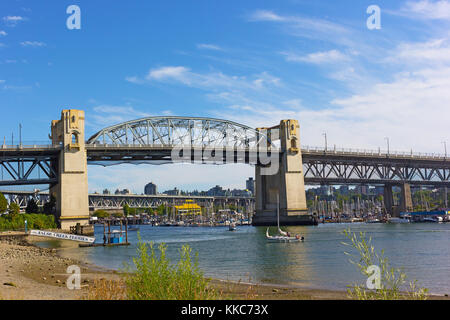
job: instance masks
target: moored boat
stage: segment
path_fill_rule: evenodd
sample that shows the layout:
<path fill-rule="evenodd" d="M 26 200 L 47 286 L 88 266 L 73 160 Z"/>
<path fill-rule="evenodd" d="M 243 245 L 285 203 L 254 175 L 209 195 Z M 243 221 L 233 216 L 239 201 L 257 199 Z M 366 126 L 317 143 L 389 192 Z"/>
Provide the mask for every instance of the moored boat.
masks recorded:
<path fill-rule="evenodd" d="M 289 232 L 285 232 L 281 230 L 280 226 L 279 215 L 279 197 L 277 194 L 277 219 L 278 231 L 279 235 L 273 236 L 272 237 L 269 233 L 269 228 L 267 228 L 266 233 L 266 238 L 268 241 L 281 242 L 286 242 L 303 241 L 305 237 L 300 237 L 300 235 L 290 236 Z"/>

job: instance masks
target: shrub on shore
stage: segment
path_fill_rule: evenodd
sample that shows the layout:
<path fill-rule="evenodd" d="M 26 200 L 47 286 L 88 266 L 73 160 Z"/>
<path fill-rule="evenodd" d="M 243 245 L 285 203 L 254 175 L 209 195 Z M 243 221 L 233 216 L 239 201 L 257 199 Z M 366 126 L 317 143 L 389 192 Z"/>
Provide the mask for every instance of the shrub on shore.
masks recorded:
<path fill-rule="evenodd" d="M 350 262 L 358 267 L 362 275 L 369 277 L 367 283 L 371 282 L 373 278 L 377 284 L 378 288 L 370 289 L 363 285 L 356 284 L 350 285 L 347 291 L 349 298 L 359 300 L 426 300 L 428 289 L 417 287 L 417 279 L 409 283 L 409 289 L 406 283 L 407 276 L 401 269 L 397 268 L 391 267 L 388 259 L 384 255 L 384 249 L 379 254 L 373 246 L 370 237 L 367 241 L 365 232 L 360 232 L 359 236 L 348 229 L 343 232 L 350 243 L 343 242 L 344 245 L 355 248 L 360 256 L 353 255 L 349 253 L 345 252 L 345 254 L 351 256 Z M 380 273 L 376 275 L 373 266 L 377 267 Z M 379 280 L 375 280 L 375 276 L 378 276 Z"/>
<path fill-rule="evenodd" d="M 209 282 L 204 276 L 198 266 L 197 254 L 192 260 L 192 249 L 188 246 L 183 246 L 180 250 L 180 260 L 176 265 L 172 265 L 166 255 L 167 246 L 164 244 L 160 244 L 157 251 L 152 243 L 149 244 L 143 243 L 139 235 L 139 240 L 137 252 L 138 256 L 132 260 L 137 272 L 129 272 L 125 273 L 125 280 L 127 293 L 127 297 L 132 300 L 205 300 L 218 298 L 217 293 L 208 286 Z"/>
<path fill-rule="evenodd" d="M 10 231 L 23 230 L 25 226 L 25 220 L 27 220 L 28 229 L 56 229 L 57 227 L 54 216 L 50 215 L 40 214 L 19 214 L 17 215 L 6 215 L 0 216 L 0 231 Z"/>
<path fill-rule="evenodd" d="M 4 213 L 8 208 L 8 203 L 5 197 L 1 192 L 0 195 L 0 214 Z"/>

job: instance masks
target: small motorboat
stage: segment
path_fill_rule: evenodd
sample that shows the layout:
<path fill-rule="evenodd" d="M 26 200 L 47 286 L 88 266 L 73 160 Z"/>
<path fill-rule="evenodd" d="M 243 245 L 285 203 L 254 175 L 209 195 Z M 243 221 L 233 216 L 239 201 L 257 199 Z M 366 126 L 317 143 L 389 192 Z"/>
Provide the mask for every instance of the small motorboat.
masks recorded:
<path fill-rule="evenodd" d="M 398 218 L 400 217 L 392 217 L 388 219 L 388 223 L 398 224 L 409 223 L 411 222 L 409 218 L 402 217 Z"/>
<path fill-rule="evenodd" d="M 230 223 L 229 226 L 229 231 L 236 231 L 237 229 L 236 225 L 233 221 L 233 223 Z"/>
<path fill-rule="evenodd" d="M 139 227 L 134 227 L 130 226 L 129 228 L 128 226 L 128 231 L 139 231 Z"/>

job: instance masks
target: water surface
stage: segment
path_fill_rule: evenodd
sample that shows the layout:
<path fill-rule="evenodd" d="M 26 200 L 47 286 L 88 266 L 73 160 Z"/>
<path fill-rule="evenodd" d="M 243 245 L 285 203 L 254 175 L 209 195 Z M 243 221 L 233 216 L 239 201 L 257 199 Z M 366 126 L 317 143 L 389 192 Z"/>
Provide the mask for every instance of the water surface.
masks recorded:
<path fill-rule="evenodd" d="M 371 237 L 377 250 L 383 249 L 393 266 L 402 267 L 410 279 L 419 279 L 419 285 L 429 288 L 432 293 L 450 293 L 450 223 L 444 224 L 355 224 L 323 224 L 318 226 L 288 227 L 289 232 L 303 235 L 307 239 L 302 243 L 268 243 L 265 238 L 266 228 L 249 227 L 239 227 L 235 233 L 221 227 L 208 228 L 164 227 L 140 226 L 140 234 L 143 240 L 157 244 L 163 242 L 168 245 L 168 257 L 175 262 L 178 258 L 181 246 L 188 243 L 199 256 L 199 265 L 207 276 L 216 278 L 278 284 L 321 289 L 345 290 L 347 285 L 357 282 L 365 283 L 365 279 L 359 273 L 356 267 L 349 263 L 348 258 L 344 253 L 348 248 L 341 243 L 346 240 L 341 231 L 350 227 L 353 232 L 365 231 Z M 62 254 L 68 257 L 82 259 L 99 266 L 114 269 L 122 269 L 125 263 L 132 263 L 132 259 L 136 254 L 137 232 L 129 232 L 129 241 L 133 244 L 128 247 L 109 247 L 79 248 L 65 241 L 54 241 L 41 245 L 52 246 L 59 246 Z M 97 241 L 102 241 L 104 228 L 98 225 L 95 229 Z"/>

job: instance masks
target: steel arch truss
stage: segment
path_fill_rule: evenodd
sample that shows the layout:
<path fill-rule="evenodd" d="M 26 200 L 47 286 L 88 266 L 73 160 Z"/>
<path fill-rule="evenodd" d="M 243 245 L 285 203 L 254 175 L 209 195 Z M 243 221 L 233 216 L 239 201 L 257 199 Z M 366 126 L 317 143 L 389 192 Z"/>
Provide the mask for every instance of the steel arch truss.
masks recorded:
<path fill-rule="evenodd" d="M 6 186 L 21 185 L 28 185 L 51 184 L 57 183 L 58 179 L 56 170 L 52 167 L 52 162 L 54 159 L 50 156 L 25 156 L 17 155 L 19 156 L 3 157 L 0 156 L 0 164 L 1 176 L 0 185 Z"/>
<path fill-rule="evenodd" d="M 5 193 L 5 195 L 8 199 L 9 203 L 16 203 L 21 209 L 25 209 L 28 205 L 29 201 L 33 199 L 38 206 L 41 207 L 48 202 L 49 202 L 50 197 L 48 193 L 42 193 L 44 194 L 39 193 L 33 194 L 25 194 Z"/>
<path fill-rule="evenodd" d="M 151 117 L 123 123 L 103 129 L 94 135 L 88 140 L 87 144 L 91 145 L 98 144 L 109 145 L 160 146 L 164 147 L 177 146 L 206 147 L 223 147 L 248 148 L 265 147 L 272 144 L 265 134 L 249 127 L 231 121 L 208 118 L 176 117 Z"/>
<path fill-rule="evenodd" d="M 383 161 L 343 160 L 328 159 L 324 157 L 323 159 L 304 159 L 304 174 L 306 183 L 319 184 L 396 184 L 407 183 L 417 185 L 450 186 L 450 163 L 436 164 L 423 162 L 401 161 L 394 161 L 387 159 Z"/>

